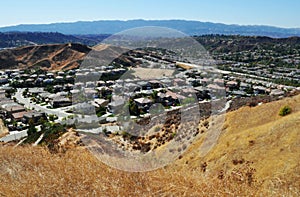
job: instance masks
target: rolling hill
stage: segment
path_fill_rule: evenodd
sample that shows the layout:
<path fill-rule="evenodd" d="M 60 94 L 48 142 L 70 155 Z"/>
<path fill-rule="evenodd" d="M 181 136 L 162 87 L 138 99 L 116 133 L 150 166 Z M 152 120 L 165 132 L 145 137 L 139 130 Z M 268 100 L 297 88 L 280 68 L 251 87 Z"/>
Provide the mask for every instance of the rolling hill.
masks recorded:
<path fill-rule="evenodd" d="M 258 49 L 262 49 L 266 50 L 270 48 L 277 48 L 282 51 L 285 50 L 292 50 L 300 47 L 300 37 L 278 38 L 274 38 L 263 36 L 233 36 L 227 35 L 229 36 L 221 35 L 205 35 L 203 36 L 195 36 L 194 38 L 201 44 L 209 51 L 212 52 L 221 53 L 238 52 Z"/>
<path fill-rule="evenodd" d="M 3 48 L 10 48 L 23 46 L 32 45 L 50 44 L 79 43 L 89 45 L 94 45 L 100 41 L 93 40 L 88 37 L 89 36 L 84 37 L 84 36 L 80 37 L 71 35 L 65 35 L 60 33 L 54 32 L 7 32 L 1 33 L 0 31 L 0 49 Z M 98 35 L 98 39 L 100 40 L 106 37 L 108 37 L 104 35 Z"/>
<path fill-rule="evenodd" d="M 40 68 L 46 70 L 66 70 L 78 67 L 86 54 L 92 49 L 82 44 L 49 44 L 47 45 L 39 45 L 29 46 L 12 49 L 4 50 L 0 51 L 0 69 L 9 69 L 18 68 L 22 69 L 27 68 Z"/>
<path fill-rule="evenodd" d="M 138 62 L 138 60 L 136 60 L 124 53 L 128 50 L 121 48 L 103 44 L 92 47 L 86 45 L 74 43 L 68 43 L 66 44 L 55 44 L 33 45 L 2 50 L 0 50 L 0 69 L 23 69 L 38 68 L 43 70 L 52 71 L 68 70 L 78 68 L 81 64 L 89 52 L 93 51 L 92 55 L 88 57 L 93 59 L 96 54 L 101 55 L 101 57 L 96 57 L 98 64 L 105 59 L 109 61 L 116 59 L 114 61 L 121 64 L 124 66 L 130 66 Z M 123 54 L 119 58 L 118 54 Z M 97 52 L 101 51 L 101 53 Z"/>

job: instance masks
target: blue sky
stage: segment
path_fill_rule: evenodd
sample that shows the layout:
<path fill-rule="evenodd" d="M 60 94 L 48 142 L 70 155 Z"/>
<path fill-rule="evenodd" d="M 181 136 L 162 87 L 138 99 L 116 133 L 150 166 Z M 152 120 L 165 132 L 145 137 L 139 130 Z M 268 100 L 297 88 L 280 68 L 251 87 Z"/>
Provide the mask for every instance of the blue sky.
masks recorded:
<path fill-rule="evenodd" d="M 283 27 L 300 27 L 300 1 L 298 0 L 204 0 L 114 0 L 51 0 L 47 1 L 37 0 L 8 0 L 1 2 L 0 15 L 0 27 L 5 26 L 21 24 L 33 24 L 62 22 L 85 21 L 115 19 L 123 20 L 134 19 L 180 19 L 193 20 L 224 23 L 228 24 L 255 25 L 269 25 Z"/>

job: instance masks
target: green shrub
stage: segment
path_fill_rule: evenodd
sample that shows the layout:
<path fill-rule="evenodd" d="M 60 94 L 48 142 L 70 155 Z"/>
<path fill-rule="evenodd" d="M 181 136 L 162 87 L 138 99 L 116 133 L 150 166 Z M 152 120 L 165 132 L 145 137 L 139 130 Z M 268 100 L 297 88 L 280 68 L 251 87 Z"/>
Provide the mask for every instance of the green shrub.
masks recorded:
<path fill-rule="evenodd" d="M 30 133 L 32 134 L 28 135 L 27 139 L 22 143 L 26 144 L 30 144 L 34 143 L 38 140 L 42 133 L 40 132 L 33 132 L 35 133 Z"/>
<path fill-rule="evenodd" d="M 285 116 L 291 113 L 291 111 L 292 111 L 290 106 L 284 106 L 280 109 L 279 114 L 281 116 Z"/>

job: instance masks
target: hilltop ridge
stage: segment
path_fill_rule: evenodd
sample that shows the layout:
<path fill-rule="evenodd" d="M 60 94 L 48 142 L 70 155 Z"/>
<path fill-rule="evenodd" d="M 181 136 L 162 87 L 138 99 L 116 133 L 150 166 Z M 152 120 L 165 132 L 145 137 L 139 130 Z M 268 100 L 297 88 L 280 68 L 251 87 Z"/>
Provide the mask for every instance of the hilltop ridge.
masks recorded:
<path fill-rule="evenodd" d="M 0 51 L 0 69 L 10 69 L 17 68 L 21 69 L 28 68 L 40 68 L 46 70 L 66 70 L 78 67 L 85 56 L 91 49 L 91 48 L 81 44 L 76 44 L 55 44 L 41 45 L 27 46 L 14 49 Z"/>

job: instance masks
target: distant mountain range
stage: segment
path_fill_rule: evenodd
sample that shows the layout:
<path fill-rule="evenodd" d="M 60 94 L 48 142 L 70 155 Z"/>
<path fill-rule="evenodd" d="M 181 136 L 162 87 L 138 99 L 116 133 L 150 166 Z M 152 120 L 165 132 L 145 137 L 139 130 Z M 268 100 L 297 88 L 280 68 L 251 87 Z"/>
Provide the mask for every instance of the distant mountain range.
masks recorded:
<path fill-rule="evenodd" d="M 112 34 L 120 32 L 131 28 L 147 26 L 158 26 L 176 29 L 189 35 L 223 34 L 226 35 L 243 35 L 258 36 L 281 37 L 285 37 L 300 36 L 300 28 L 283 28 L 268 26 L 256 25 L 252 26 L 232 25 L 228 25 L 219 23 L 203 22 L 197 21 L 175 20 L 130 20 L 126 21 L 114 20 L 103 20 L 102 21 L 80 22 L 66 23 L 38 24 L 33 25 L 29 24 L 5 27 L 0 28 L 0 32 L 10 32 L 14 31 L 29 32 L 57 32 L 70 35 L 74 35 L 78 34 L 82 35 L 87 34 Z"/>

